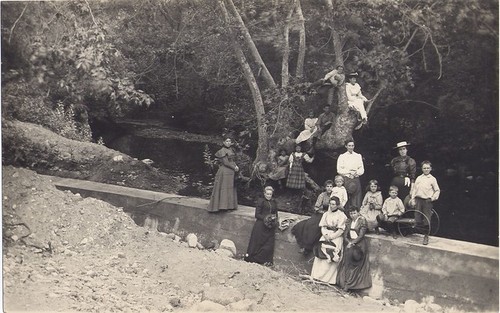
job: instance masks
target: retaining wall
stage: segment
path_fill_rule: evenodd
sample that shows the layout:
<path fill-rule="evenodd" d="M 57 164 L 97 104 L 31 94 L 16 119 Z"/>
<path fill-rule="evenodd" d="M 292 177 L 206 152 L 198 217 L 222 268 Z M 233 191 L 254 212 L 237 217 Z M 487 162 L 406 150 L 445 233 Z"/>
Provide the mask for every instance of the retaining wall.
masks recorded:
<path fill-rule="evenodd" d="M 428 246 L 421 245 L 422 238 L 415 235 L 408 237 L 394 239 L 390 236 L 369 234 L 371 272 L 373 280 L 373 287 L 366 291 L 371 297 L 397 299 L 402 302 L 408 299 L 413 299 L 420 302 L 425 296 L 433 296 L 435 303 L 468 311 L 499 311 L 498 248 L 489 246 L 435 237 L 431 237 Z M 196 234 L 201 242 L 206 244 L 212 240 L 230 239 L 234 242 L 239 253 L 245 253 L 254 220 L 254 208 L 241 206 L 235 212 L 209 213 L 205 210 L 208 204 L 207 200 L 79 180 L 51 177 L 57 188 L 78 193 L 85 197 L 97 198 L 125 209 L 139 225 L 152 225 L 160 231 L 173 232 L 182 236 L 191 232 Z M 277 233 L 275 251 L 275 267 L 293 275 L 309 273 L 312 266 L 311 256 L 305 257 L 298 253 L 298 247 L 289 229 Z M 294 218 L 298 220 L 308 217 L 288 213 L 280 212 L 280 218 Z"/>

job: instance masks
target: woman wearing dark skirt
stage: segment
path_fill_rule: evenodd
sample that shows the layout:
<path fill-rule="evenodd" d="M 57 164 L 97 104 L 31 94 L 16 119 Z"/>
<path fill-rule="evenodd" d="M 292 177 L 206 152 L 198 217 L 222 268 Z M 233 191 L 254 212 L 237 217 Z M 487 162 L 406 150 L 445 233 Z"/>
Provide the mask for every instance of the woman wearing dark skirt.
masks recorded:
<path fill-rule="evenodd" d="M 344 254 L 339 266 L 339 273 L 337 277 L 337 284 L 345 290 L 357 290 L 371 287 L 372 283 L 370 274 L 369 253 L 367 240 L 364 238 L 367 230 L 367 223 L 364 217 L 360 215 L 359 208 L 352 206 L 348 210 L 350 218 L 346 225 L 346 230 L 344 233 Z"/>
<path fill-rule="evenodd" d="M 411 184 L 415 183 L 416 175 L 416 163 L 414 159 L 407 155 L 407 147 L 411 144 L 405 141 L 397 143 L 393 149 L 397 149 L 399 154 L 398 156 L 392 159 L 390 164 L 394 174 L 391 184 L 398 187 L 398 197 L 406 204 L 406 199 L 410 192 Z"/>
<path fill-rule="evenodd" d="M 318 242 L 321 237 L 321 228 L 318 226 L 324 212 L 328 209 L 331 195 L 334 184 L 332 180 L 327 180 L 324 185 L 325 187 L 325 191 L 319 195 L 314 207 L 315 212 L 311 216 L 310 218 L 299 222 L 293 227 L 291 231 L 300 247 L 300 253 L 307 255 L 313 251 L 313 248 Z"/>
<path fill-rule="evenodd" d="M 245 261 L 257 263 L 265 265 L 272 265 L 273 263 L 274 248 L 275 242 L 275 230 L 278 219 L 277 203 L 272 198 L 274 190 L 270 185 L 264 188 L 264 198 L 258 200 L 255 213 L 256 221 L 253 227 L 245 259 Z"/>
<path fill-rule="evenodd" d="M 234 187 L 235 174 L 239 169 L 235 162 L 235 154 L 232 148 L 232 138 L 226 137 L 223 142 L 223 146 L 215 155 L 219 161 L 220 165 L 216 175 L 213 190 L 208 207 L 208 212 L 214 212 L 232 210 L 237 209 L 237 195 L 235 185 Z"/>

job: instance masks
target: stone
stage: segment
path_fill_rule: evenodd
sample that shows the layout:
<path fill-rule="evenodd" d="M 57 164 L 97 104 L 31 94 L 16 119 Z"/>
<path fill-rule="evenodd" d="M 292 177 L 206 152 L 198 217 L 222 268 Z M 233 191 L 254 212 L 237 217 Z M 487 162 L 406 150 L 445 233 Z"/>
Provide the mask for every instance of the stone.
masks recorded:
<path fill-rule="evenodd" d="M 215 286 L 206 288 L 203 292 L 202 300 L 208 300 L 225 305 L 243 300 L 244 298 L 243 294 L 237 289 L 233 288 L 225 287 L 221 285 L 219 286 Z"/>
<path fill-rule="evenodd" d="M 256 304 L 255 303 L 255 302 L 249 299 L 245 299 L 240 301 L 232 303 L 231 303 L 227 306 L 230 312 L 231 311 L 253 311 Z"/>
<path fill-rule="evenodd" d="M 122 155 L 118 155 L 113 157 L 113 161 L 117 162 L 121 162 L 123 161 L 123 157 Z"/>
<path fill-rule="evenodd" d="M 181 302 L 179 298 L 175 297 L 176 298 L 171 298 L 169 301 L 170 305 L 174 307 L 179 307 L 181 304 Z"/>
<path fill-rule="evenodd" d="M 211 312 L 209 311 L 214 312 L 225 311 L 226 309 L 223 305 L 207 300 L 205 300 L 191 307 L 190 311 Z"/>
<path fill-rule="evenodd" d="M 428 303 L 428 311 L 438 313 L 444 312 L 443 308 L 438 304 L 434 303 L 430 303 L 429 305 Z"/>
<path fill-rule="evenodd" d="M 410 299 L 406 301 L 405 300 L 404 307 L 404 312 L 407 313 L 416 313 L 420 306 L 420 305 L 417 301 Z"/>
<path fill-rule="evenodd" d="M 228 250 L 232 252 L 233 256 L 236 255 L 237 252 L 236 247 L 233 241 L 227 239 L 223 239 L 220 244 L 219 249 L 224 249 Z"/>
<path fill-rule="evenodd" d="M 215 250 L 215 252 L 216 254 L 231 258 L 235 256 L 233 254 L 230 250 L 222 249 L 219 249 Z"/>
<path fill-rule="evenodd" d="M 88 243 L 89 239 L 88 241 L 88 238 L 83 238 L 80 243 L 80 245 L 84 245 Z"/>
<path fill-rule="evenodd" d="M 198 241 L 198 239 L 196 235 L 192 233 L 191 233 L 186 236 L 186 240 L 188 244 L 188 247 L 193 248 L 197 247 Z"/>
<path fill-rule="evenodd" d="M 121 252 L 117 254 L 118 258 L 126 258 L 125 254 Z"/>
<path fill-rule="evenodd" d="M 175 235 L 174 238 L 174 242 L 180 242 L 181 241 L 181 237 L 177 235 Z"/>
<path fill-rule="evenodd" d="M 198 242 L 196 247 L 200 250 L 204 250 L 205 249 L 203 245 L 202 244 Z"/>

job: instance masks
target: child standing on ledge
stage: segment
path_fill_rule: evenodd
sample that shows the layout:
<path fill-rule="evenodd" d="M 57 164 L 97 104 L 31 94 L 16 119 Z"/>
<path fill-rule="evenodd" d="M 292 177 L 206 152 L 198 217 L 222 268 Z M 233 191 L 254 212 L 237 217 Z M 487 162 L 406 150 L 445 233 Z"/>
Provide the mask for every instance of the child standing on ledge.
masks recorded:
<path fill-rule="evenodd" d="M 437 180 L 434 176 L 429 173 L 432 171 L 432 166 L 431 162 L 426 160 L 421 163 L 423 175 L 418 176 L 412 189 L 410 195 L 411 193 L 410 205 L 414 205 L 416 210 L 422 212 L 427 217 L 427 221 L 422 221 L 421 215 L 416 215 L 416 222 L 421 225 L 424 224 L 431 220 L 433 206 L 433 202 L 439 198 L 440 190 Z M 429 239 L 427 234 L 424 234 L 423 245 L 427 245 Z"/>

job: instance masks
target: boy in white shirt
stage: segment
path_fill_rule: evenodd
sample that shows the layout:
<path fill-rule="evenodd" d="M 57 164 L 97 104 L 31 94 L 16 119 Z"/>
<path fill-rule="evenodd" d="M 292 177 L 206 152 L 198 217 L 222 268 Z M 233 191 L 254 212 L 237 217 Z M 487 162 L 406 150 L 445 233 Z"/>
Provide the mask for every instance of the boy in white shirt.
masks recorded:
<path fill-rule="evenodd" d="M 429 219 L 423 222 L 420 214 L 415 216 L 417 224 L 426 224 L 431 219 L 433 206 L 433 201 L 435 201 L 439 198 L 440 190 L 437 180 L 434 176 L 429 173 L 432 171 L 432 166 L 431 162 L 426 160 L 421 163 L 423 175 L 418 176 L 410 193 L 411 197 L 410 201 L 410 205 L 415 207 L 416 210 L 421 212 Z M 424 234 L 423 245 L 427 245 L 429 240 L 427 234 Z"/>
<path fill-rule="evenodd" d="M 395 221 L 404 213 L 405 209 L 404 205 L 402 201 L 398 196 L 398 186 L 390 186 L 389 191 L 389 197 L 384 202 L 382 208 L 382 213 L 376 217 L 379 224 L 379 226 L 392 233 L 393 239 L 397 238 L 396 233 L 395 225 Z M 378 229 L 375 230 L 378 232 Z"/>

